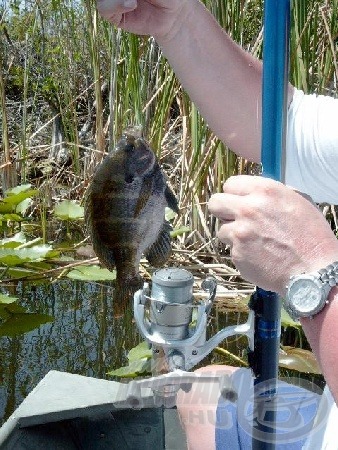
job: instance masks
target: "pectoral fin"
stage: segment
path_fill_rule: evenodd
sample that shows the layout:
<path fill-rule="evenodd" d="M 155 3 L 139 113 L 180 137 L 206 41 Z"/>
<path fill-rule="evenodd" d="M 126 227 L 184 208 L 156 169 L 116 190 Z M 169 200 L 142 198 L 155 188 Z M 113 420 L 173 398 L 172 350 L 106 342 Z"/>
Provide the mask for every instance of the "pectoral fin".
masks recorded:
<path fill-rule="evenodd" d="M 168 259 L 171 253 L 171 241 L 170 232 L 172 228 L 169 222 L 165 221 L 163 225 L 160 233 L 156 241 L 145 251 L 145 255 L 147 259 L 152 266 L 158 267 L 164 264 Z"/>
<path fill-rule="evenodd" d="M 171 189 L 167 186 L 166 185 L 165 193 L 165 197 L 169 208 L 171 209 L 178 214 L 179 213 L 179 209 L 178 202 L 174 194 Z"/>

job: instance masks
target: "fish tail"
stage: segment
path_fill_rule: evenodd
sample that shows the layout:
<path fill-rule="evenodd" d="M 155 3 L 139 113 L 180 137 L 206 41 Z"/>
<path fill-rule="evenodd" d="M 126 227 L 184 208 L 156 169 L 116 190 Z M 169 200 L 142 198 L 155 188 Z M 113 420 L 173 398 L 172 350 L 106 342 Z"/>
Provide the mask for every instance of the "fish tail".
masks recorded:
<path fill-rule="evenodd" d="M 133 307 L 134 294 L 135 294 L 137 290 L 141 289 L 143 285 L 143 281 L 141 277 L 137 277 L 127 280 L 116 280 L 116 282 L 113 294 L 113 301 L 114 315 L 122 315 L 128 310 Z"/>

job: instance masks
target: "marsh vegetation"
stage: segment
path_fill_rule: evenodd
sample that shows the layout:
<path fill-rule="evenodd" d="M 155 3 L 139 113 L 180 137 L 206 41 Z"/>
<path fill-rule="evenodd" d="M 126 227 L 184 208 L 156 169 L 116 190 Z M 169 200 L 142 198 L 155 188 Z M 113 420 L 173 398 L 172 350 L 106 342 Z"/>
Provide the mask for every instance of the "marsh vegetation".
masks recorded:
<path fill-rule="evenodd" d="M 205 274 L 214 274 L 222 288 L 218 301 L 221 308 L 233 308 L 237 312 L 243 309 L 240 299 L 251 293 L 253 287 L 242 280 L 230 261 L 227 247 L 220 246 L 215 237 L 216 223 L 208 214 L 206 203 L 213 192 L 220 191 L 225 178 L 237 173 L 256 173 L 259 168 L 238 157 L 214 135 L 184 91 L 152 37 L 137 37 L 116 29 L 99 18 L 92 0 L 74 0 L 42 2 L 31 0 L 3 0 L 0 5 L 0 98 L 1 144 L 0 261 L 2 299 L 0 303 L 0 327 L 8 324 L 8 305 L 16 302 L 6 294 L 18 295 L 23 280 L 56 282 L 67 277 L 99 283 L 115 276 L 98 266 L 83 225 L 82 201 L 96 166 L 114 145 L 128 125 L 141 125 L 145 136 L 158 157 L 179 200 L 180 215 L 169 215 L 174 227 L 173 240 L 174 251 L 169 264 L 183 265 L 194 273 L 197 287 Z M 338 0 L 307 0 L 293 3 L 290 66 L 290 81 L 303 91 L 335 96 L 337 91 Z M 225 29 L 248 51 L 262 57 L 262 0 L 205 0 L 206 5 Z M 335 207 L 323 204 L 323 209 L 335 232 L 338 228 Z M 289 330 L 286 339 L 290 345 L 302 346 L 299 330 L 294 334 Z M 142 259 L 140 269 L 143 276 L 148 279 L 152 270 Z M 17 335 L 26 330 L 21 327 Z"/>

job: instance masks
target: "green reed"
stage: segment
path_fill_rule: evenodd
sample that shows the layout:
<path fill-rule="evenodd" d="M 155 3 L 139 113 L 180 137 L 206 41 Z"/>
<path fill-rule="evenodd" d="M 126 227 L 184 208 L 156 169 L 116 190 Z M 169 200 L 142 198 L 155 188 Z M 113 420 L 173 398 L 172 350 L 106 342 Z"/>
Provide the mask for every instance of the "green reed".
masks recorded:
<path fill-rule="evenodd" d="M 169 156 L 176 158 L 176 165 L 171 161 L 170 180 L 179 196 L 183 213 L 179 221 L 189 225 L 199 237 L 208 237 L 208 217 L 205 204 L 212 192 L 219 191 L 226 178 L 245 169 L 247 165 L 238 158 L 214 135 L 182 88 L 153 38 L 135 36 L 116 29 L 98 16 L 94 0 L 68 1 L 53 0 L 41 8 L 39 2 L 26 3 L 24 8 L 15 9 L 4 1 L 1 12 L 1 26 L 4 31 L 1 46 L 4 56 L 0 67 L 3 83 L 4 100 L 1 104 L 2 144 L 7 160 L 18 160 L 19 182 L 29 181 L 29 164 L 34 164 L 35 145 L 51 146 L 52 119 L 59 116 L 63 142 L 58 143 L 69 151 L 71 167 L 67 169 L 77 175 L 73 182 L 85 184 L 105 151 L 112 148 L 124 128 L 130 125 L 140 125 L 161 161 L 165 164 Z M 293 2 L 290 65 L 290 82 L 307 92 L 335 94 L 338 71 L 337 61 L 338 11 L 338 0 L 304 0 Z M 262 38 L 262 0 L 205 0 L 206 5 L 229 34 L 248 51 L 260 57 Z M 14 90 L 16 102 L 21 105 L 23 113 L 19 121 L 7 120 Z M 88 131 L 89 139 L 84 143 L 78 135 L 84 127 Z M 57 184 L 58 174 L 50 176 L 48 183 Z M 52 153 L 48 152 L 42 156 L 49 159 Z M 83 194 L 83 188 L 78 188 L 79 195 Z"/>

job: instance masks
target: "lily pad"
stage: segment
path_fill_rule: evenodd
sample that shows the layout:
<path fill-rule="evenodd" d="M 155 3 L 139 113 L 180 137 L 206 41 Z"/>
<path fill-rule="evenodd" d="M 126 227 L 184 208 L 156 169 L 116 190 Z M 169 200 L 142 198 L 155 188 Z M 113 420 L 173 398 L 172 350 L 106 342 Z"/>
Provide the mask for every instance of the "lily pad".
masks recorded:
<path fill-rule="evenodd" d="M 0 307 L 1 309 L 2 305 L 8 305 L 13 303 L 18 300 L 18 298 L 13 296 L 11 296 L 4 294 L 0 294 Z"/>
<path fill-rule="evenodd" d="M 38 190 L 32 189 L 30 184 L 26 184 L 7 190 L 6 192 L 6 196 L 1 200 L 0 205 L 0 213 L 4 214 L 9 213 L 16 211 L 16 206 L 18 205 L 26 199 L 37 195 Z"/>
<path fill-rule="evenodd" d="M 149 359 L 144 359 L 142 360 L 134 361 L 127 366 L 122 367 L 107 373 L 108 375 L 113 376 L 124 378 L 133 378 L 140 375 L 147 374 L 151 372 L 151 363 Z"/>
<path fill-rule="evenodd" d="M 0 336 L 6 336 L 10 337 L 22 334 L 30 331 L 36 328 L 45 323 L 53 321 L 53 317 L 46 315 L 42 314 L 28 313 L 14 313 L 3 322 L 0 326 Z"/>
<path fill-rule="evenodd" d="M 108 371 L 108 375 L 113 376 L 124 378 L 133 378 L 137 376 L 151 373 L 151 362 L 152 352 L 148 345 L 147 341 L 143 341 L 129 351 L 128 355 L 128 359 L 129 363 L 128 365 L 109 372 Z"/>
<path fill-rule="evenodd" d="M 56 206 L 54 212 L 56 216 L 62 220 L 72 220 L 83 219 L 84 215 L 84 207 L 80 206 L 81 205 L 77 202 L 72 200 L 65 200 Z"/>
<path fill-rule="evenodd" d="M 27 241 L 25 236 L 24 233 L 20 232 L 18 234 L 17 232 L 14 236 L 7 238 L 3 238 L 0 242 L 0 247 L 7 248 L 14 248 L 19 246 L 23 244 Z"/>
<path fill-rule="evenodd" d="M 46 258 L 54 257 L 56 253 L 53 250 L 51 246 L 47 245 L 35 245 L 34 247 L 28 248 L 0 248 L 0 263 L 9 266 L 16 266 L 26 262 L 33 261 L 40 261 Z"/>
<path fill-rule="evenodd" d="M 30 331 L 45 323 L 53 321 L 53 317 L 44 314 L 28 313 L 25 308 L 16 303 L 18 297 L 8 296 L 10 295 L 0 294 L 0 336 L 6 336 L 10 337 Z"/>
<path fill-rule="evenodd" d="M 9 277 L 14 279 L 21 278 L 33 277 L 34 276 L 38 277 L 41 272 L 40 270 L 33 270 L 18 266 L 13 266 L 15 267 L 9 267 L 6 273 Z M 4 269 L 2 268 L 0 268 L 0 269 Z"/>
<path fill-rule="evenodd" d="M 17 298 L 13 297 L 7 297 L 7 304 L 5 298 L 0 304 L 0 319 L 5 320 L 9 319 L 13 314 L 24 313 L 27 311 L 22 307 L 16 303 Z"/>
<path fill-rule="evenodd" d="M 140 343 L 135 347 L 130 350 L 128 354 L 128 358 L 129 362 L 133 362 L 141 359 L 148 358 L 148 359 L 152 357 L 152 351 L 149 347 L 148 342 L 144 341 Z"/>
<path fill-rule="evenodd" d="M 317 361 L 313 353 L 310 351 L 303 349 L 286 346 L 284 346 L 279 356 L 279 366 L 289 369 L 294 370 L 305 373 L 321 374 L 321 371 Z"/>
<path fill-rule="evenodd" d="M 112 272 L 105 268 L 101 268 L 97 265 L 85 266 L 79 266 L 75 268 L 68 272 L 67 277 L 74 280 L 91 281 L 108 281 L 116 279 L 116 270 L 112 271 Z"/>

